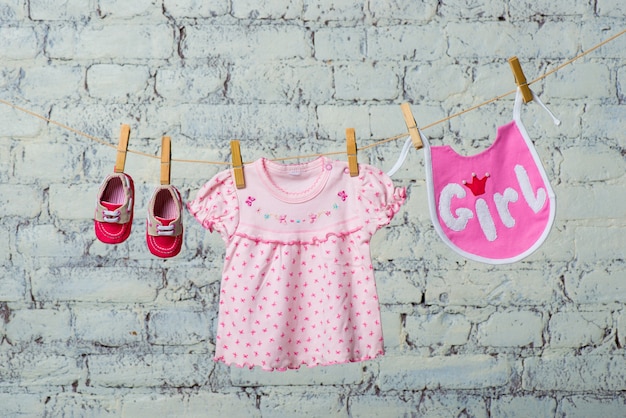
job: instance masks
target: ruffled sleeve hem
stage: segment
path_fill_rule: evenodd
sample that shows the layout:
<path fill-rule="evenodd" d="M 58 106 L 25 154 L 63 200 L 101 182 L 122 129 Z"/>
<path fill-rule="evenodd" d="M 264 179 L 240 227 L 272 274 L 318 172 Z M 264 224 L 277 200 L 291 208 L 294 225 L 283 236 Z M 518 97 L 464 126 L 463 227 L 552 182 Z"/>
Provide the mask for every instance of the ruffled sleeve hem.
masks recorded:
<path fill-rule="evenodd" d="M 214 227 L 217 221 L 216 219 L 212 219 L 204 218 L 201 214 L 202 208 L 198 207 L 194 202 L 188 202 L 186 206 L 189 212 L 204 228 L 208 230 L 212 233 L 214 232 Z"/>
<path fill-rule="evenodd" d="M 406 187 L 395 187 L 391 196 L 386 206 L 382 209 L 379 217 L 378 218 L 378 226 L 381 227 L 389 224 L 395 215 L 397 213 L 398 213 L 401 207 L 406 201 Z"/>

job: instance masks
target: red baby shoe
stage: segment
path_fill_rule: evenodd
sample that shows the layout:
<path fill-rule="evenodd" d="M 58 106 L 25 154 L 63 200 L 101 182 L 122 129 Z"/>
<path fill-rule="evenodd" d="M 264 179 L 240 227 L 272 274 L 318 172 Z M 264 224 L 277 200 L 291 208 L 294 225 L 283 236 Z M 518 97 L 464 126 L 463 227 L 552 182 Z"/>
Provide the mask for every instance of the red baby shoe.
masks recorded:
<path fill-rule="evenodd" d="M 157 257 L 166 258 L 174 257 L 180 252 L 183 240 L 182 201 L 179 191 L 173 185 L 162 185 L 156 189 L 149 203 L 148 209 L 146 239 L 148 248 L 151 253 Z"/>
<path fill-rule="evenodd" d="M 113 173 L 106 178 L 99 189 L 94 219 L 95 233 L 96 237 L 102 242 L 108 244 L 117 244 L 126 240 L 130 234 L 133 219 L 134 197 L 134 184 L 132 178 L 128 175 L 124 173 Z"/>

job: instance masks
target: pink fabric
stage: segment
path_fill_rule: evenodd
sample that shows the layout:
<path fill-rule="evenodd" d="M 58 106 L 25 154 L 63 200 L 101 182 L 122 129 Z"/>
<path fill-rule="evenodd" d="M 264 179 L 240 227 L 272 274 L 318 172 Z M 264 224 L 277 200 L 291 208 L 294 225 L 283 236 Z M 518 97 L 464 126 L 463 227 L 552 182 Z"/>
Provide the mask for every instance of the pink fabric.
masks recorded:
<path fill-rule="evenodd" d="M 464 157 L 458 154 L 449 146 L 432 146 L 427 152 L 427 164 L 431 210 L 435 227 L 446 243 L 458 252 L 471 259 L 495 264 L 516 261 L 527 255 L 539 246 L 547 236 L 554 217 L 554 195 L 535 151 L 522 126 L 513 121 L 498 129 L 496 140 L 488 149 L 476 155 Z"/>
<path fill-rule="evenodd" d="M 308 163 L 284 165 L 261 159 L 245 167 L 246 188 L 239 190 L 235 189 L 230 170 L 219 173 L 205 185 L 188 205 L 189 210 L 205 228 L 219 232 L 226 243 L 226 249 L 221 289 L 215 359 L 230 364 L 274 370 L 359 361 L 376 357 L 384 352 L 378 300 L 369 250 L 370 239 L 377 229 L 389 223 L 406 198 L 404 189 L 394 187 L 388 176 L 374 167 L 361 164 L 359 177 L 351 177 L 346 163 L 321 157 Z"/>

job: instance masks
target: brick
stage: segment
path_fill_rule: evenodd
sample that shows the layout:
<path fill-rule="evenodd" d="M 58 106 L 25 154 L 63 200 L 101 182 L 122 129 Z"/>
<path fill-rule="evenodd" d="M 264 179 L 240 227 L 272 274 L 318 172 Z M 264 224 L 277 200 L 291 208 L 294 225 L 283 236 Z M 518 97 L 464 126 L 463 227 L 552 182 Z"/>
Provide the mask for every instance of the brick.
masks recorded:
<path fill-rule="evenodd" d="M 564 219 L 572 220 L 589 219 L 618 219 L 626 217 L 626 185 L 607 185 L 604 183 L 589 184 L 573 187 L 559 187 L 556 191 L 557 196 L 563 196 L 557 201 L 559 215 Z M 590 160 L 590 164 L 593 164 L 593 156 L 589 154 Z M 580 161 L 580 165 L 587 164 Z"/>
<path fill-rule="evenodd" d="M 27 11 L 24 3 L 20 0 L 6 0 L 0 7 L 0 20 L 5 21 L 17 21 L 22 20 L 27 17 Z"/>
<path fill-rule="evenodd" d="M 362 20 L 365 16 L 365 5 L 347 0 L 303 0 L 303 13 L 302 17 L 304 21 L 320 21 L 324 22 L 333 21 L 357 21 Z"/>
<path fill-rule="evenodd" d="M 612 17 L 626 17 L 626 5 L 619 0 L 598 0 L 596 6 L 596 10 L 599 16 L 603 16 Z"/>
<path fill-rule="evenodd" d="M 92 97 L 124 101 L 130 99 L 136 100 L 138 96 L 148 89 L 150 75 L 147 67 L 143 66 L 129 65 L 103 64 L 97 64 L 88 68 L 87 73 L 87 90 Z"/>
<path fill-rule="evenodd" d="M 612 180 L 616 180 L 621 177 L 626 169 L 626 161 L 617 150 L 611 148 L 603 144 L 596 144 L 596 145 L 581 147 L 574 147 L 561 150 L 563 156 L 561 179 L 568 183 L 583 183 L 585 186 L 592 182 Z M 589 200 L 594 200 L 591 196 Z"/>
<path fill-rule="evenodd" d="M 579 261 L 588 263 L 599 262 L 602 260 L 607 261 L 613 259 L 623 259 L 626 246 L 626 228 L 620 227 L 577 227 L 575 234 L 576 255 Z"/>
<path fill-rule="evenodd" d="M 351 363 L 347 364 L 335 365 L 332 367 L 316 367 L 310 368 L 303 366 L 299 369 L 288 370 L 279 372 L 269 373 L 258 368 L 249 369 L 247 368 L 231 367 L 230 372 L 231 380 L 233 385 L 246 387 L 253 386 L 316 386 L 349 385 L 360 384 L 363 380 L 364 376 L 363 369 L 365 363 Z"/>
<path fill-rule="evenodd" d="M 608 1 L 599 0 L 598 5 L 600 12 L 604 14 L 604 18 L 597 21 L 599 25 L 594 28 L 589 27 L 594 25 L 581 25 L 580 32 L 581 51 L 586 51 L 600 43 L 619 33 L 620 29 L 612 25 L 616 18 L 623 19 L 625 12 L 625 8 L 623 4 L 615 7 L 610 10 L 608 8 L 614 0 L 606 0 Z M 617 40 L 616 42 L 611 42 L 601 47 L 601 51 L 600 56 L 604 59 L 618 58 L 622 59 L 626 57 L 626 52 L 620 44 L 621 41 Z"/>
<path fill-rule="evenodd" d="M 26 97 L 37 97 L 41 100 L 45 100 L 78 99 L 80 93 L 83 87 L 84 71 L 80 66 L 61 66 L 55 65 L 53 66 L 47 66 L 30 68 L 25 71 L 23 77 L 20 81 L 20 89 Z"/>
<path fill-rule="evenodd" d="M 220 66 L 212 66 L 210 67 L 165 67 L 158 70 L 156 76 L 156 92 L 161 96 L 167 99 L 175 102 L 182 101 L 195 101 L 204 99 L 217 93 L 221 93 L 225 86 L 228 74 L 225 68 Z"/>
<path fill-rule="evenodd" d="M 229 2 L 226 0 L 219 0 L 208 2 L 200 0 L 164 0 L 163 6 L 166 13 L 178 18 L 192 17 L 199 18 L 206 18 L 224 15 L 228 13 L 229 9 Z"/>
<path fill-rule="evenodd" d="M 30 138 L 38 136 L 44 128 L 44 122 L 18 110 L 10 108 L 6 106 L 2 106 L 0 109 L 0 137 L 6 137 Z M 9 163 L 9 158 L 1 158 L 0 167 Z M 30 109 L 36 111 L 38 110 L 32 109 Z"/>
<path fill-rule="evenodd" d="M 12 312 L 9 322 L 6 325 L 6 336 L 13 344 L 37 342 L 38 343 L 48 343 L 68 340 L 71 334 L 70 325 L 70 312 L 67 310 L 37 309 L 20 309 Z"/>
<path fill-rule="evenodd" d="M 386 417 L 411 416 L 415 411 L 417 407 L 417 402 L 407 401 L 404 397 L 388 396 L 357 395 L 349 397 L 349 410 L 352 416 L 358 417 L 371 416 Z"/>
<path fill-rule="evenodd" d="M 131 59 L 135 60 L 148 59 L 166 59 L 172 56 L 174 49 L 174 44 L 172 31 L 166 24 L 140 25 L 120 24 L 112 25 L 79 27 L 70 24 L 50 27 L 46 44 L 46 51 L 49 57 L 55 59 L 87 60 L 92 59 L 114 59 L 118 60 Z"/>
<path fill-rule="evenodd" d="M 615 140 L 618 144 L 623 142 L 623 131 L 613 122 L 624 115 L 626 109 L 626 105 L 615 106 L 607 104 L 602 105 L 598 104 L 590 103 L 586 106 L 585 112 L 581 115 L 582 133 L 582 137 L 588 139 L 593 144 L 597 143 L 597 137 L 606 140 Z"/>
<path fill-rule="evenodd" d="M 469 66 L 469 70 L 471 77 L 471 81 L 465 94 L 457 98 L 457 100 L 462 100 L 466 97 L 472 99 L 472 104 L 478 104 L 499 96 L 515 88 L 514 78 L 507 60 L 501 59 L 494 62 L 474 63 L 473 61 Z M 542 63 L 534 61 L 524 61 L 523 68 L 527 78 L 530 78 L 538 72 L 537 66 Z M 512 117 L 514 95 L 512 94 L 503 99 L 509 103 L 510 114 Z M 535 93 L 541 97 L 542 101 L 547 102 L 546 97 L 541 96 L 541 92 L 536 84 L 531 87 Z M 524 107 L 524 116 L 526 115 L 527 107 Z M 528 120 L 525 116 L 522 121 Z M 440 83 L 446 81 L 441 79 Z M 558 131 L 562 134 L 562 130 Z"/>
<path fill-rule="evenodd" d="M 341 396 L 335 392 L 327 393 L 317 393 L 314 398 L 307 393 L 294 393 L 282 394 L 273 392 L 261 398 L 260 407 L 261 416 L 270 416 L 278 418 L 289 418 L 297 415 L 304 416 L 324 416 L 342 418 L 348 418 L 346 406 Z"/>
<path fill-rule="evenodd" d="M 469 20 L 473 22 L 477 21 L 492 20 L 497 20 L 498 18 L 506 16 L 508 11 L 505 4 L 494 2 L 477 2 L 470 0 L 449 0 L 444 3 L 442 3 L 438 9 L 438 13 L 445 18 L 452 20 Z"/>
<path fill-rule="evenodd" d="M 21 393 L 0 393 L 0 405 L 2 405 L 4 415 L 8 417 L 25 417 L 44 416 L 44 407 L 45 395 L 41 394 Z"/>
<path fill-rule="evenodd" d="M 440 59 L 445 54 L 447 46 L 445 39 L 441 35 L 441 29 L 435 25 L 418 26 L 412 25 L 407 26 L 388 26 L 371 28 L 367 30 L 367 57 L 372 60 L 407 61 L 431 61 Z"/>
<path fill-rule="evenodd" d="M 613 394 L 604 396 L 601 394 L 591 394 L 587 395 L 581 395 L 567 396 L 560 401 L 557 411 L 557 416 L 561 416 L 571 418 L 582 418 L 594 416 L 601 417 L 618 417 L 622 415 L 624 410 L 624 404 L 626 401 L 623 394 Z"/>
<path fill-rule="evenodd" d="M 455 416 L 459 417 L 465 414 L 477 418 L 488 418 L 489 416 L 486 403 L 484 397 L 474 396 L 470 394 L 456 393 L 448 393 L 435 391 L 430 393 L 426 393 L 424 397 L 420 402 L 417 409 L 417 415 L 421 417 Z"/>
<path fill-rule="evenodd" d="M 84 221 L 93 219 L 99 185 L 89 184 L 74 184 L 70 185 L 64 184 L 51 184 L 49 190 L 49 208 L 52 215 L 57 219 L 76 220 L 80 220 Z"/>
<path fill-rule="evenodd" d="M 45 414 L 42 416 L 65 416 L 72 417 L 85 416 L 107 418 L 120 417 L 120 403 L 118 399 L 110 396 L 94 395 L 83 393 L 60 393 L 51 397 L 45 403 Z"/>
<path fill-rule="evenodd" d="M 624 103 L 626 99 L 626 67 L 622 67 L 618 69 L 617 74 L 617 85 L 618 97 L 620 101 L 620 103 Z"/>
<path fill-rule="evenodd" d="M 341 28 L 321 28 L 315 31 L 314 36 L 315 54 L 315 58 L 319 60 L 336 60 L 340 61 L 345 60 L 361 60 L 365 58 L 366 52 L 366 34 L 364 30 L 360 28 Z"/>
<path fill-rule="evenodd" d="M 261 418 L 260 411 L 255 407 L 255 397 L 244 393 L 223 394 L 219 393 L 200 393 L 177 395 L 147 395 L 135 394 L 127 395 L 122 398 L 122 417 L 149 418 L 157 416 L 169 417 L 184 416 L 188 418 L 203 418 L 207 416 L 207 408 L 210 408 L 210 413 L 216 416 Z"/>
<path fill-rule="evenodd" d="M 593 13 L 593 5 L 584 2 L 575 4 L 556 2 L 538 4 L 529 0 L 523 0 L 510 5 L 510 13 L 513 18 L 523 19 L 527 19 L 529 15 L 536 15 L 544 17 L 549 16 L 567 16 L 588 15 Z"/>
<path fill-rule="evenodd" d="M 610 329 L 612 325 L 612 319 L 609 312 L 557 312 L 550 318 L 548 326 L 549 344 L 550 348 L 566 348 L 571 347 L 576 348 L 601 345 L 606 336 L 610 334 Z"/>
<path fill-rule="evenodd" d="M 312 50 L 308 34 L 305 29 L 294 26 L 254 26 L 246 27 L 221 25 L 201 26 L 188 26 L 182 44 L 182 53 L 185 58 L 192 58 L 219 57 L 223 59 L 242 59 L 246 61 L 254 57 L 256 62 L 272 61 L 284 59 L 305 58 L 312 56 Z"/>
<path fill-rule="evenodd" d="M 163 18 L 161 7 L 155 7 L 153 0 L 137 0 L 130 2 L 123 0 L 98 0 L 98 12 L 101 18 L 105 18 L 122 19 L 142 16 L 149 16 L 155 19 L 159 17 Z"/>
<path fill-rule="evenodd" d="M 125 387 L 130 388 L 171 386 L 176 387 L 191 387 L 206 384 L 210 373 L 213 367 L 212 360 L 205 354 L 121 354 L 117 355 L 92 355 L 88 357 L 89 367 L 90 385 L 97 387 Z"/>
<path fill-rule="evenodd" d="M 521 62 L 522 68 L 526 68 L 523 60 L 540 56 L 544 59 L 551 58 L 559 58 L 565 56 L 574 56 L 578 51 L 577 41 L 580 30 L 579 26 L 570 22 L 557 23 L 540 27 L 535 22 L 511 24 L 506 22 L 482 22 L 480 31 L 476 31 L 474 23 L 459 22 L 461 23 L 450 23 L 447 28 L 449 33 L 449 44 L 448 55 L 455 57 L 485 57 L 502 56 L 507 57 L 511 55 L 511 51 L 515 51 Z M 557 43 L 550 41 L 558 36 L 562 41 Z M 532 81 L 532 75 L 525 72 L 527 78 Z M 493 38 L 492 33 L 499 33 L 497 37 Z M 471 38 L 466 35 L 472 33 Z"/>
<path fill-rule="evenodd" d="M 82 166 L 82 150 L 80 145 L 68 144 L 54 144 L 35 142 L 29 142 L 19 146 L 16 152 L 17 157 L 15 164 L 15 176 L 24 182 L 31 182 L 40 180 L 46 182 L 58 182 L 69 181 L 78 175 Z M 63 156 L 63 158 L 49 158 L 52 156 Z"/>
<path fill-rule="evenodd" d="M 584 270 L 566 272 L 564 276 L 564 283 L 567 294 L 575 303 L 582 304 L 595 304 L 620 303 L 626 295 L 626 284 L 623 279 L 626 275 L 626 269 L 616 266 L 615 268 L 597 269 L 590 271 L 582 271 Z"/>
<path fill-rule="evenodd" d="M 150 312 L 149 319 L 147 320 L 148 336 L 148 341 L 154 345 L 162 345 L 181 346 L 198 344 L 207 340 L 211 337 L 212 319 L 206 311 L 183 310 L 179 309 L 173 309 L 171 310 L 162 310 Z"/>
<path fill-rule="evenodd" d="M 30 16 L 34 21 L 57 20 L 72 20 L 85 19 L 95 11 L 92 2 L 86 2 L 79 0 L 30 0 L 29 4 Z"/>
<path fill-rule="evenodd" d="M 458 65 L 449 65 L 442 67 L 433 63 L 425 63 L 413 68 L 407 69 L 404 81 L 407 95 L 410 99 L 428 100 L 439 102 L 445 101 L 450 99 L 455 100 L 465 92 L 472 83 L 470 68 Z M 430 86 L 426 90 L 424 86 Z"/>
<path fill-rule="evenodd" d="M 41 47 L 35 31 L 32 27 L 8 27 L 3 25 L 0 29 L 0 37 L 3 41 L 0 46 L 0 58 L 4 60 L 23 60 L 34 59 L 40 53 Z"/>
<path fill-rule="evenodd" d="M 53 106 L 49 117 L 87 135 L 67 133 L 63 130 L 55 130 L 56 133 L 60 132 L 69 136 L 67 141 L 58 145 L 63 146 L 66 154 L 70 155 L 74 158 L 80 158 L 78 162 L 74 162 L 74 171 L 78 172 L 82 169 L 98 169 L 97 182 L 101 182 L 106 174 L 111 172 L 114 164 L 121 123 L 131 124 L 131 136 L 129 148 L 138 148 L 143 151 L 152 151 L 145 145 L 139 148 L 138 137 L 140 139 L 137 119 L 143 119 L 145 112 L 144 108 L 135 104 L 120 103 L 116 105 L 108 104 L 92 104 L 88 106 L 78 103 L 70 103 L 63 106 Z M 141 167 L 146 165 L 146 157 L 129 154 L 126 160 L 142 161 Z M 93 137 L 111 145 L 107 147 L 91 139 Z M 160 136 L 152 140 L 160 146 L 161 140 Z M 106 170 L 99 169 L 106 163 Z M 155 146 L 154 155 L 159 147 Z M 97 158 L 100 154 L 107 157 Z M 51 173 L 46 177 L 50 177 L 56 173 Z"/>
<path fill-rule="evenodd" d="M 4 184 L 4 182 L 8 183 L 10 172 L 12 175 L 13 167 L 13 161 L 11 149 L 13 145 L 13 141 L 5 140 L 0 146 L 0 179 Z M 2 119 L 4 115 L 0 110 L 0 126 L 2 126 Z M 0 136 L 2 136 L 2 132 L 0 129 Z"/>
<path fill-rule="evenodd" d="M 463 416 L 463 414 L 478 418 L 488 418 L 486 403 L 480 396 L 476 396 L 453 393 L 443 393 L 439 391 L 426 392 L 417 396 L 410 397 L 406 394 L 400 397 L 392 396 L 350 396 L 349 409 L 352 415 L 356 417 L 367 416 L 393 417 L 406 416 L 435 417 Z"/>
<path fill-rule="evenodd" d="M 467 272 L 448 273 L 445 277 L 440 277 L 433 274 L 427 281 L 425 300 L 427 305 L 458 306 L 529 306 L 549 303 L 552 299 L 551 289 L 555 287 L 554 281 L 556 273 L 550 271 L 519 268 L 511 270 L 494 270 Z M 439 239 L 436 235 L 429 240 Z"/>
<path fill-rule="evenodd" d="M 65 262 L 72 258 L 77 258 L 83 254 L 85 249 L 86 243 L 84 235 L 74 232 L 62 231 L 55 226 L 47 224 L 39 225 L 31 225 L 20 227 L 17 233 L 17 238 L 16 247 L 19 254 L 26 257 L 43 258 L 49 258 L 46 262 L 52 264 Z"/>
<path fill-rule="evenodd" d="M 3 266 L 2 270 L 0 273 L 0 302 L 19 302 L 25 300 L 26 294 L 26 282 L 24 270 L 20 268 Z M 0 262 L 8 260 L 11 253 L 7 241 L 4 245 L 0 243 Z M 0 227 L 0 233 L 4 232 L 2 227 Z"/>
<path fill-rule="evenodd" d="M 607 65 L 601 63 L 587 62 L 583 62 L 569 66 L 558 72 L 550 79 L 550 94 L 554 97 L 558 97 L 566 99 L 574 99 L 597 100 L 616 97 L 615 84 L 612 80 L 613 78 Z"/>
<path fill-rule="evenodd" d="M 486 355 L 458 355 L 444 357 L 390 356 L 384 357 L 380 363 L 380 371 L 377 384 L 382 391 L 395 390 L 452 389 L 482 389 L 507 385 L 511 378 L 513 366 L 508 359 Z"/>
<path fill-rule="evenodd" d="M 491 400 L 491 412 L 490 416 L 506 418 L 520 417 L 520 413 L 527 416 L 540 417 L 556 416 L 557 401 L 553 398 L 540 396 L 527 395 L 523 396 L 502 396 Z"/>
<path fill-rule="evenodd" d="M 32 218 L 36 217 L 41 213 L 43 201 L 43 196 L 41 190 L 27 185 L 4 184 L 0 184 L 0 217 L 14 216 L 18 216 L 26 218 Z"/>
<path fill-rule="evenodd" d="M 133 268 L 125 267 L 75 268 L 63 267 L 61 268 L 43 268 L 34 272 L 32 279 L 32 292 L 35 300 L 42 301 L 78 301 L 102 303 L 133 302 L 137 303 L 153 301 L 156 296 L 157 289 L 162 286 L 162 277 L 160 271 L 143 268 Z"/>
<path fill-rule="evenodd" d="M 421 22 L 431 20 L 436 15 L 438 3 L 434 0 L 422 0 L 418 2 L 407 2 L 396 0 L 371 0 L 369 4 L 369 9 L 374 19 L 382 20 L 387 19 L 405 21 L 416 21 Z"/>
<path fill-rule="evenodd" d="M 319 105 L 317 108 L 317 120 L 319 135 L 323 138 L 327 138 L 331 140 L 339 141 L 343 144 L 345 141 L 345 128 L 354 126 L 357 138 L 365 137 L 369 137 L 369 132 L 364 130 L 370 126 L 368 109 L 364 106 L 348 105 L 344 106 L 330 105 Z"/>
<path fill-rule="evenodd" d="M 208 287 L 212 284 L 219 283 L 221 280 L 222 267 L 220 258 L 219 263 L 213 263 L 209 266 L 201 266 L 197 267 L 193 266 L 186 267 L 185 269 L 171 269 L 167 271 L 166 279 L 168 284 L 167 288 L 175 293 L 183 289 L 187 290 L 198 289 L 202 290 Z M 220 240 L 219 234 L 210 234 L 199 225 L 197 226 L 191 222 L 189 222 L 193 227 L 189 226 L 185 232 L 185 235 L 193 229 L 197 229 L 201 234 L 215 237 Z M 211 300 L 205 300 L 205 303 L 211 303 Z M 215 300 L 213 303 L 217 303 Z"/>
<path fill-rule="evenodd" d="M 9 355 L 5 353 L 0 354 L 0 386 L 27 387 L 70 385 L 83 377 L 83 370 L 74 357 L 51 354 L 46 352 L 42 353 L 35 353 L 26 351 L 16 355 Z"/>
<path fill-rule="evenodd" d="M 389 354 L 395 351 L 402 350 L 406 345 L 406 333 L 403 328 L 402 318 L 400 312 L 381 311 L 381 320 L 384 339 L 384 347 L 387 354 Z"/>
<path fill-rule="evenodd" d="M 373 262 L 382 262 L 400 259 L 414 259 L 416 255 L 415 250 L 411 245 L 405 244 L 414 240 L 414 233 L 404 225 L 396 227 L 386 227 L 378 231 L 371 240 L 371 254 Z M 406 208 L 402 207 L 392 222 L 400 223 Z"/>
<path fill-rule="evenodd" d="M 263 138 L 265 142 L 262 146 L 272 149 L 270 140 L 274 139 L 284 143 L 285 138 L 309 138 L 313 130 L 314 116 L 313 109 L 276 104 L 263 104 L 259 105 L 208 105 L 182 106 L 179 111 L 180 115 L 181 133 L 191 137 L 206 137 L 226 139 L 238 138 L 243 140 L 241 145 L 245 160 L 251 160 L 249 147 L 255 145 L 245 141 L 246 139 L 253 140 L 256 144 L 259 138 Z"/>
<path fill-rule="evenodd" d="M 303 10 L 303 0 L 282 0 L 278 1 L 274 0 L 234 0 L 232 3 L 232 15 L 237 18 L 244 19 L 279 19 L 283 20 L 296 19 L 300 18 Z"/>
<path fill-rule="evenodd" d="M 510 311 L 508 312 L 497 312 L 491 315 L 486 322 L 479 324 L 477 334 L 479 344 L 483 346 L 500 347 L 507 347 L 524 346 L 539 347 L 543 346 L 543 342 L 542 335 L 544 326 L 542 317 L 540 313 L 529 311 Z"/>
<path fill-rule="evenodd" d="M 230 73 L 227 96 L 241 103 L 257 102 L 272 103 L 323 103 L 328 101 L 332 98 L 333 80 L 332 68 L 325 66 L 316 66 L 312 65 L 302 66 L 266 64 L 264 65 L 254 65 L 236 66 Z"/>
<path fill-rule="evenodd" d="M 616 315 L 616 327 L 615 331 L 617 335 L 617 341 L 622 348 L 626 345 L 626 315 L 620 312 L 620 313 Z"/>
<path fill-rule="evenodd" d="M 545 355 L 541 357 L 525 358 L 522 380 L 522 386 L 524 390 L 537 391 L 552 390 L 574 392 L 614 391 L 623 391 L 626 387 L 626 363 L 623 356 L 587 354 L 583 356 L 565 357 L 557 355 Z"/>
<path fill-rule="evenodd" d="M 382 304 L 410 304 L 421 301 L 424 290 L 425 284 L 421 279 L 411 272 L 393 271 L 394 272 L 380 271 L 376 271 L 375 274 L 377 285 L 379 299 Z"/>
<path fill-rule="evenodd" d="M 468 342 L 472 324 L 463 314 L 443 313 L 434 314 L 425 314 L 411 315 L 406 317 L 406 324 L 407 340 L 412 344 L 416 346 L 436 346 L 441 345 L 446 347 L 463 345 Z"/>
<path fill-rule="evenodd" d="M 107 308 L 76 307 L 73 311 L 73 325 L 75 337 L 80 341 L 92 343 L 108 347 L 119 347 L 140 342 L 145 340 L 145 326 L 143 320 L 138 313 L 124 310 Z"/>

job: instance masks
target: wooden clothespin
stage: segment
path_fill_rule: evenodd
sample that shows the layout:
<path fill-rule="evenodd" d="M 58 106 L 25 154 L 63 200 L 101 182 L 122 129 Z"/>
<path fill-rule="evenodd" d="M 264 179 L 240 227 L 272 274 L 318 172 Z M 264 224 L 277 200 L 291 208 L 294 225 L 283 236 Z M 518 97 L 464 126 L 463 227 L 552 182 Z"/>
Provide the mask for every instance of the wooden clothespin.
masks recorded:
<path fill-rule="evenodd" d="M 347 128 L 346 130 L 347 152 L 350 176 L 355 177 L 359 175 L 358 161 L 357 156 L 357 149 L 355 133 L 355 128 Z"/>
<path fill-rule="evenodd" d="M 171 138 L 167 136 L 162 137 L 161 162 L 161 174 L 160 183 L 163 185 L 170 185 L 171 161 Z"/>
<path fill-rule="evenodd" d="M 533 100 L 533 96 L 526 79 L 518 59 L 515 55 L 509 59 L 509 63 L 511 68 L 514 75 L 515 81 L 517 85 L 520 89 L 524 103 L 527 103 Z"/>
<path fill-rule="evenodd" d="M 243 163 L 240 148 L 240 144 L 238 140 L 231 140 L 231 156 L 232 160 L 233 172 L 237 189 L 241 189 L 245 188 L 245 179 L 243 169 Z"/>
<path fill-rule="evenodd" d="M 423 143 L 414 117 L 410 108 L 410 104 L 405 102 L 401 104 L 401 110 L 413 144 L 416 150 L 423 148 Z"/>
<path fill-rule="evenodd" d="M 125 124 L 121 125 L 121 131 L 117 150 L 116 161 L 114 171 L 116 173 L 120 173 L 124 172 L 125 163 L 127 152 L 129 140 L 130 132 L 130 126 Z"/>

